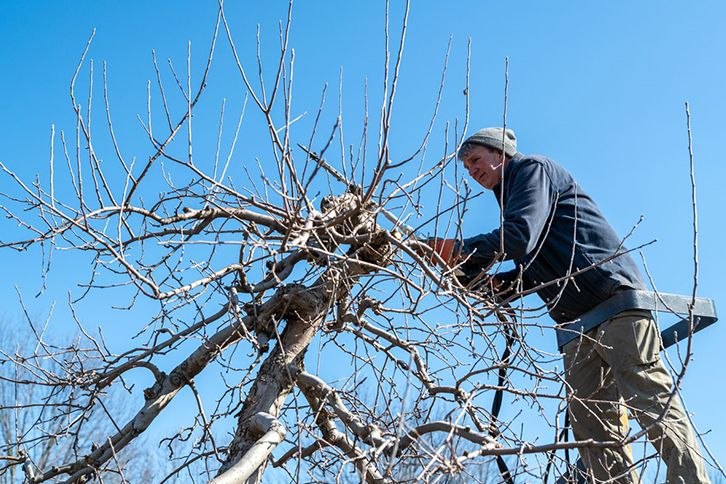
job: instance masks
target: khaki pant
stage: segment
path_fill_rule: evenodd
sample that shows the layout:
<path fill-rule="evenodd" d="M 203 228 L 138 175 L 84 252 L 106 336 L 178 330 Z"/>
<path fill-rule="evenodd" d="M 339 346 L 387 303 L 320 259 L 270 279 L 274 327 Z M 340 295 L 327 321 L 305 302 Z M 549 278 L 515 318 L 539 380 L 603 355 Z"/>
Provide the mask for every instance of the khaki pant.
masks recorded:
<path fill-rule="evenodd" d="M 571 341 L 563 347 L 566 379 L 573 392 L 569 408 L 573 432 L 577 440 L 619 441 L 627 430 L 627 421 L 621 418 L 626 407 L 643 428 L 649 427 L 664 411 L 673 385 L 672 380 L 659 355 L 660 346 L 657 326 L 648 311 L 627 311 L 605 322 L 588 332 L 584 338 Z M 694 434 L 677 396 L 671 399 L 666 413 L 662 419 L 648 430 L 647 435 L 667 466 L 667 484 L 710 483 Z M 620 483 L 639 483 L 630 448 L 603 449 L 583 448 L 579 451 L 583 461 L 597 479 Z"/>

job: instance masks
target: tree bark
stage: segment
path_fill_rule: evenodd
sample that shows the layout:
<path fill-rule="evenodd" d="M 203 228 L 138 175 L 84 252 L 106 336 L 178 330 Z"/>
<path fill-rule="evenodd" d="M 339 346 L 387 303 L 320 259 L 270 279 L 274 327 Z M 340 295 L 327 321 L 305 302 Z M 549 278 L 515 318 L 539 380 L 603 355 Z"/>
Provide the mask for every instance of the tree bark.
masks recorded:
<path fill-rule="evenodd" d="M 256 414 L 265 413 L 275 418 L 279 416 L 285 400 L 293 388 L 293 382 L 287 366 L 292 365 L 302 369 L 307 348 L 334 302 L 347 292 L 349 285 L 344 284 L 369 270 L 352 260 L 333 265 L 309 288 L 302 286 L 286 286 L 282 295 L 284 308 L 277 314 L 288 323 L 279 337 L 278 343 L 263 363 L 238 416 L 238 424 L 233 441 L 230 445 L 227 460 L 220 469 L 218 476 L 222 475 L 235 465 L 258 441 L 260 435 L 253 431 L 251 424 Z M 247 480 L 247 484 L 256 484 L 260 482 L 267 463 L 265 461 Z"/>

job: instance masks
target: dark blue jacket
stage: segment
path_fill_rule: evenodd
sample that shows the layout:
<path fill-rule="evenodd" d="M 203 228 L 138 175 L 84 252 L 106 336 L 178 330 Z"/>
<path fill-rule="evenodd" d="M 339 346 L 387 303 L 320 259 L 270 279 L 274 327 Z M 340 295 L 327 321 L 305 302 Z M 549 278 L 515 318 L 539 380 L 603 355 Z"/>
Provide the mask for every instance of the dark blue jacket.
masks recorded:
<path fill-rule="evenodd" d="M 504 172 L 503 181 L 492 190 L 498 202 L 503 203 L 504 260 L 515 260 L 516 270 L 496 275 L 504 282 L 512 281 L 522 272 L 524 289 L 537 287 L 537 293 L 548 306 L 551 317 L 559 323 L 572 321 L 608 298 L 619 288 L 646 289 L 645 282 L 631 255 L 624 252 L 621 239 L 604 217 L 594 202 L 580 187 L 566 170 L 550 159 L 539 155 L 527 156 L 517 153 L 509 162 Z M 500 228 L 491 232 L 463 240 L 462 252 L 471 256 L 461 268 L 468 277 L 474 276 L 487 267 L 500 251 Z M 541 285 L 587 268 L 585 272 L 557 284 Z"/>

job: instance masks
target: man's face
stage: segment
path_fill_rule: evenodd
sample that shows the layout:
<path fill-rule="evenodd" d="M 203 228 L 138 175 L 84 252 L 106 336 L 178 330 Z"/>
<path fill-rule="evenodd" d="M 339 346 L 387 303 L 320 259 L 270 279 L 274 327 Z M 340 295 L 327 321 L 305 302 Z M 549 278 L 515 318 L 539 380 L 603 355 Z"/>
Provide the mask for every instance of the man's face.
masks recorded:
<path fill-rule="evenodd" d="M 470 176 L 472 178 L 485 188 L 491 190 L 501 181 L 502 175 L 502 155 L 498 152 L 481 145 L 476 145 L 468 154 L 463 161 L 465 169 L 467 169 Z"/>

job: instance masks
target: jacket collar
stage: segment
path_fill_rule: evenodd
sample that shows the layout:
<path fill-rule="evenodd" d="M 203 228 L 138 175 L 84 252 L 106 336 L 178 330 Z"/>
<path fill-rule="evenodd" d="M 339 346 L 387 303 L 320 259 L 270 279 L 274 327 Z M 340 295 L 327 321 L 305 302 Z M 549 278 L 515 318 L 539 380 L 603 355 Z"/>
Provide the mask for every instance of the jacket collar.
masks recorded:
<path fill-rule="evenodd" d="M 514 156 L 511 157 L 505 169 L 503 178 L 506 185 L 508 177 L 512 174 L 513 166 L 519 162 L 519 160 L 524 156 L 521 152 L 516 152 Z M 492 190 L 499 199 L 500 191 L 502 188 L 502 184 L 501 182 L 495 186 Z"/>

